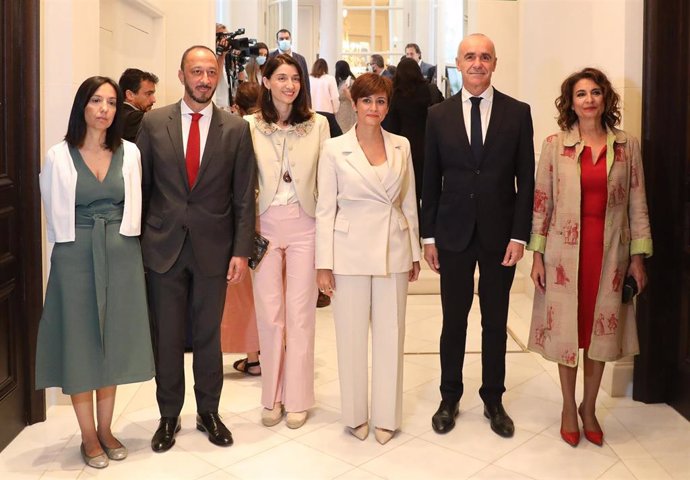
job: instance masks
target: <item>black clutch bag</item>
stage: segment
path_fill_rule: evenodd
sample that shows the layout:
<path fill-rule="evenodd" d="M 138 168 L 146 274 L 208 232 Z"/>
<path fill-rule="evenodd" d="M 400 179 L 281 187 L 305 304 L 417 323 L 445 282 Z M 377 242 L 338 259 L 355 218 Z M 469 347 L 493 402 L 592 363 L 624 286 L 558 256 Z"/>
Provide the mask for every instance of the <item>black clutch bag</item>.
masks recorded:
<path fill-rule="evenodd" d="M 255 270 L 261 261 L 265 254 L 269 245 L 269 241 L 264 237 L 258 233 L 255 233 L 254 238 L 253 247 L 253 251 L 252 255 L 248 258 L 248 266 L 253 270 Z"/>
<path fill-rule="evenodd" d="M 622 303 L 629 303 L 632 299 L 638 292 L 638 286 L 636 280 L 631 276 L 627 276 L 624 281 L 622 292 Z"/>

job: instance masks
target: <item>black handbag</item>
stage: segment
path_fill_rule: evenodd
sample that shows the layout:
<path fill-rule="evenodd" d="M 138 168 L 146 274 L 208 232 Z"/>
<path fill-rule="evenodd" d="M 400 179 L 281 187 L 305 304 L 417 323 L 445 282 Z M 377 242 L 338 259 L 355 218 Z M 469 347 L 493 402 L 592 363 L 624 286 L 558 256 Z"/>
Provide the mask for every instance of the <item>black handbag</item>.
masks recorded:
<path fill-rule="evenodd" d="M 629 303 L 632 299 L 638 292 L 638 286 L 636 280 L 631 276 L 627 276 L 624 281 L 622 292 L 622 303 Z"/>
<path fill-rule="evenodd" d="M 266 253 L 269 243 L 268 239 L 267 239 L 258 233 L 255 232 L 253 244 L 253 251 L 251 255 L 248 260 L 248 266 L 253 270 L 255 270 L 259 264 Z"/>

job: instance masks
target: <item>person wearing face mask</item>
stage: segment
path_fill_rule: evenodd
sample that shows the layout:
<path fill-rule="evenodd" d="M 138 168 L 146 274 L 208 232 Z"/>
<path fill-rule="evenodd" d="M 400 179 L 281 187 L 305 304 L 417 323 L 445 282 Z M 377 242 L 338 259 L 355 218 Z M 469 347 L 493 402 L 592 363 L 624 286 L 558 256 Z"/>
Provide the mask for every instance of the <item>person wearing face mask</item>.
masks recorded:
<path fill-rule="evenodd" d="M 263 72 L 268 56 L 269 50 L 267 45 L 263 42 L 259 42 L 255 45 L 258 50 L 258 55 L 250 57 L 245 67 L 246 79 L 247 82 L 261 84 L 263 76 Z"/>
<path fill-rule="evenodd" d="M 286 29 L 281 29 L 276 34 L 276 39 L 278 48 L 270 53 L 269 58 L 275 57 L 280 54 L 290 55 L 299 65 L 301 71 L 300 73 L 305 82 L 306 92 L 308 96 L 308 105 L 311 106 L 311 89 L 309 75 L 308 65 L 305 58 L 298 53 L 292 50 L 291 32 Z"/>

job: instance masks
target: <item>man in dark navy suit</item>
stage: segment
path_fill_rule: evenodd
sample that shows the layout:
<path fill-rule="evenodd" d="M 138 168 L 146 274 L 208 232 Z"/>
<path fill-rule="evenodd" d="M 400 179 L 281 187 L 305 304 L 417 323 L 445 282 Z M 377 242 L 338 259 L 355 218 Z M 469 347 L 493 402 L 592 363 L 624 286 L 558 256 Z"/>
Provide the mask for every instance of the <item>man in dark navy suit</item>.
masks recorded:
<path fill-rule="evenodd" d="M 441 370 L 441 404 L 431 420 L 436 433 L 446 433 L 454 427 L 460 399 L 463 393 L 462 370 L 465 351 L 467 319 L 473 300 L 475 266 L 480 264 L 479 297 L 482 320 L 482 385 L 479 392 L 484 404 L 484 415 L 489 418 L 492 431 L 504 437 L 512 437 L 515 427 L 502 405 L 505 374 L 506 330 L 509 296 L 517 262 L 521 259 L 530 233 L 534 180 L 533 128 L 529 106 L 497 91 L 490 83 L 497 61 L 493 42 L 485 35 L 473 33 L 460 42 L 456 63 L 463 80 L 463 89 L 451 98 L 430 108 L 427 121 L 421 224 L 425 258 L 434 272 L 440 273 L 443 325 L 440 343 Z"/>

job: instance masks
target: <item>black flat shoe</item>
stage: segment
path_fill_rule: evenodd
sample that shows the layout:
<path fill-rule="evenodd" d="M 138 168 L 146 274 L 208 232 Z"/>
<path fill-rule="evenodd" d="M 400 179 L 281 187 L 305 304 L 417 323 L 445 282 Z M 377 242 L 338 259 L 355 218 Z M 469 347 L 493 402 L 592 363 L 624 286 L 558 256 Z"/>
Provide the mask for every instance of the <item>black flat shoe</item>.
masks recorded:
<path fill-rule="evenodd" d="M 438 409 L 432 417 L 432 427 L 435 432 L 441 434 L 447 433 L 453 429 L 455 425 L 455 419 L 459 412 L 459 402 L 449 402 L 442 400 Z"/>
<path fill-rule="evenodd" d="M 501 403 L 491 405 L 485 404 L 484 409 L 484 416 L 490 420 L 490 425 L 492 430 L 501 437 L 509 438 L 514 435 L 514 424 L 512 420 L 508 415 Z"/>
<path fill-rule="evenodd" d="M 198 414 L 196 419 L 197 425 L 197 430 L 208 433 L 209 442 L 219 446 L 231 446 L 233 442 L 232 434 L 223 423 L 218 413 L 213 412 L 209 413 Z"/>
<path fill-rule="evenodd" d="M 163 452 L 169 450 L 175 443 L 175 434 L 180 431 L 181 427 L 180 416 L 177 417 L 161 417 L 158 428 L 155 433 L 151 441 L 151 447 L 154 452 Z"/>

